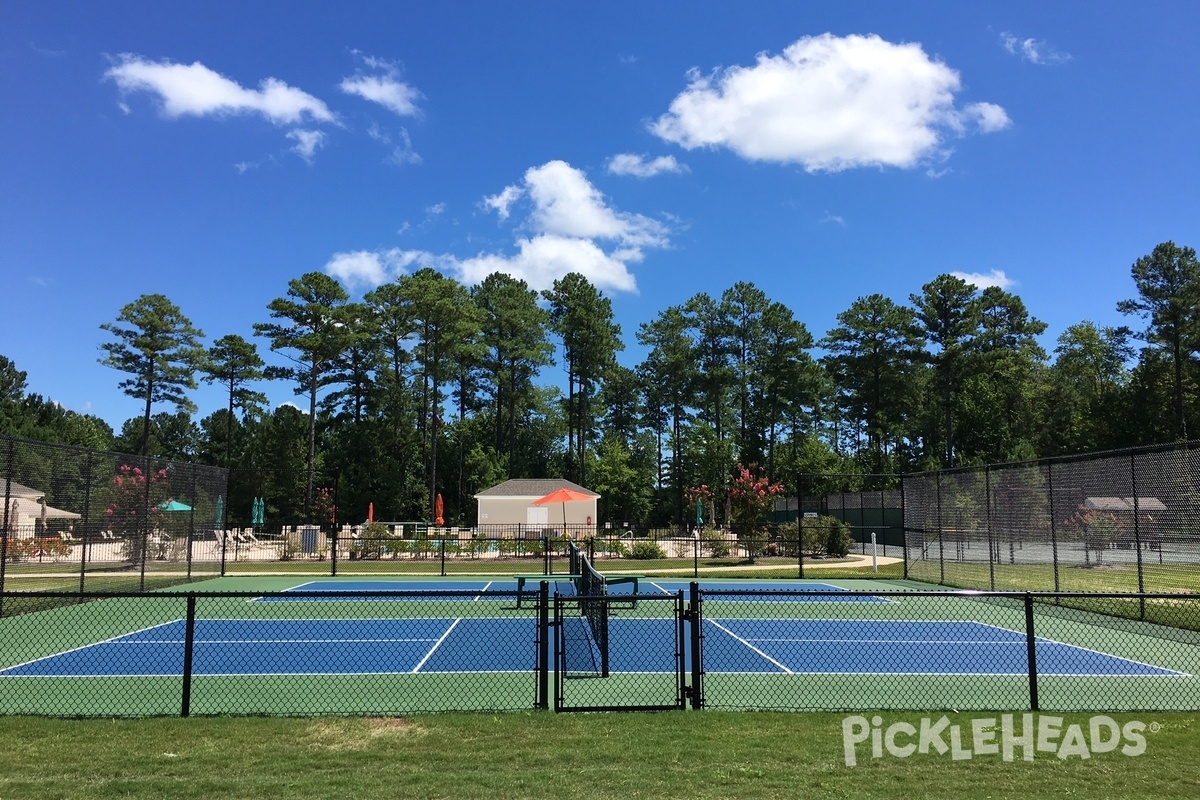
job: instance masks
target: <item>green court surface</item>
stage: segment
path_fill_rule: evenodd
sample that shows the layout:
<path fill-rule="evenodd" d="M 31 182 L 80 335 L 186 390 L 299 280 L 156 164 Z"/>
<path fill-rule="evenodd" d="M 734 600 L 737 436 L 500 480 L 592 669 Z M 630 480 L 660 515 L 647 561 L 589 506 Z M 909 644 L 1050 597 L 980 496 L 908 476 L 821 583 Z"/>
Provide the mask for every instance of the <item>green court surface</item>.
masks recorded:
<path fill-rule="evenodd" d="M 642 580 L 637 603 L 611 589 L 608 624 L 611 672 L 604 678 L 589 661 L 595 646 L 566 581 L 551 584 L 565 598 L 547 675 L 564 707 L 618 707 L 692 704 L 698 676 L 705 707 L 736 709 L 957 709 L 1026 710 L 1036 698 L 1041 711 L 1196 710 L 1200 704 L 1200 633 L 1127 618 L 1130 600 L 1104 597 L 1037 598 L 1028 608 L 1021 597 L 937 591 L 913 583 L 842 580 L 828 581 L 700 580 L 701 620 L 676 618 L 691 598 L 687 579 Z M 527 593 L 518 607 L 513 577 L 461 576 L 411 579 L 248 576 L 207 580 L 149 595 L 108 597 L 0 618 L 0 713 L 75 716 L 178 715 L 186 702 L 190 714 L 366 715 L 455 710 L 517 710 L 533 708 L 540 698 L 538 602 Z M 1148 598 L 1141 603 L 1182 605 L 1194 612 L 1197 598 Z M 36 598 L 11 592 L 4 597 L 5 608 Z M 1028 666 L 1030 648 L 1037 661 L 1036 681 L 1031 682 Z M 190 634 L 186 624 L 190 592 L 195 610 Z"/>

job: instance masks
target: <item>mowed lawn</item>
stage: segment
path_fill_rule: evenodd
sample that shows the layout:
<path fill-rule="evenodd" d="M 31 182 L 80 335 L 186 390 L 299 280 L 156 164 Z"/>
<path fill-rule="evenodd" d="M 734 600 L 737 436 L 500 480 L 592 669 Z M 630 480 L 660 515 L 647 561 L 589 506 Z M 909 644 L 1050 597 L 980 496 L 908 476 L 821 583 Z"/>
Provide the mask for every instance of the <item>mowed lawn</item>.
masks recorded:
<path fill-rule="evenodd" d="M 0 797 L 10 800 L 25 798 L 339 798 L 589 798 L 1007 798 L 1114 797 L 1193 798 L 1200 781 L 1200 714 L 1112 715 L 1117 724 L 1144 723 L 1144 754 L 1129 757 L 1118 750 L 1059 758 L 1052 752 L 1038 752 L 1032 762 L 985 754 L 955 761 L 951 754 L 871 757 L 870 739 L 857 746 L 858 766 L 846 766 L 843 742 L 843 714 L 676 712 L 656 714 L 454 714 L 388 718 L 231 718 L 107 720 L 4 719 L 0 727 Z M 885 728 L 899 722 L 919 728 L 923 716 L 937 722 L 943 714 L 886 713 L 875 723 Z M 969 748 L 973 721 L 993 714 L 948 714 L 949 725 L 958 725 Z M 1087 738 L 1092 715 L 1069 715 L 1056 723 L 1063 732 L 1075 723 Z"/>

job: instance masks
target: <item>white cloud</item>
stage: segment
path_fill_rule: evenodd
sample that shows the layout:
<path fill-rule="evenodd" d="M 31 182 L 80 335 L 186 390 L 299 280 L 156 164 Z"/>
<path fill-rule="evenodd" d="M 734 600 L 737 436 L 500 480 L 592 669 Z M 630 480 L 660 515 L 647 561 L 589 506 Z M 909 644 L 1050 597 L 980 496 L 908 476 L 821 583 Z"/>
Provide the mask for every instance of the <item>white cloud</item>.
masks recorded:
<path fill-rule="evenodd" d="M 411 140 L 407 129 L 402 128 L 400 132 L 401 143 L 395 147 L 387 160 L 391 163 L 399 166 L 412 165 L 420 165 L 423 161 L 422 157 L 413 149 Z"/>
<path fill-rule="evenodd" d="M 835 224 L 841 227 L 846 227 L 847 223 L 844 217 L 828 212 L 820 219 L 820 224 Z"/>
<path fill-rule="evenodd" d="M 419 91 L 401 81 L 391 74 L 381 75 L 357 75 L 343 80 L 339 86 L 342 91 L 381 105 L 399 116 L 415 116 L 420 113 L 415 102 L 422 96 Z"/>
<path fill-rule="evenodd" d="M 392 280 L 406 272 L 407 268 L 417 257 L 414 251 L 404 251 L 397 248 L 374 251 L 361 250 L 334 254 L 325 266 L 325 272 L 341 282 L 350 290 L 370 289 Z"/>
<path fill-rule="evenodd" d="M 609 206 L 600 192 L 587 179 L 584 173 L 562 161 L 556 160 L 528 170 L 525 176 L 526 187 L 535 207 L 528 223 L 536 232 L 578 238 L 612 240 L 624 245 L 641 246 L 666 246 L 666 228 L 662 223 L 644 216 L 617 211 Z"/>
<path fill-rule="evenodd" d="M 938 153 L 946 132 L 962 134 L 967 122 L 975 122 L 984 133 L 1007 126 L 1007 116 L 999 106 L 978 103 L 964 112 L 955 107 L 955 96 L 962 86 L 957 71 L 928 56 L 918 43 L 894 44 L 874 35 L 838 37 L 828 34 L 800 39 L 778 55 L 760 54 L 752 67 L 736 66 L 704 75 L 692 70 L 688 87 L 672 101 L 668 112 L 650 125 L 651 132 L 686 149 L 724 147 L 749 160 L 802 164 L 809 172 L 834 171 L 863 166 L 913 167 Z"/>
<path fill-rule="evenodd" d="M 628 254 L 608 254 L 592 240 L 551 234 L 541 234 L 531 238 L 518 240 L 518 253 L 512 256 L 487 254 L 457 262 L 453 267 L 463 282 L 470 285 L 478 283 L 494 272 L 502 272 L 524 281 L 535 291 L 552 288 L 553 282 L 572 272 L 583 274 L 598 290 L 636 292 L 636 281 L 627 268 Z"/>
<path fill-rule="evenodd" d="M 612 157 L 607 164 L 607 169 L 610 174 L 643 178 L 650 177 L 665 173 L 680 173 L 686 171 L 686 167 L 678 163 L 674 156 L 661 156 L 647 162 L 646 155 L 623 153 Z"/>
<path fill-rule="evenodd" d="M 327 137 L 324 132 L 317 130 L 294 129 L 286 134 L 289 139 L 293 139 L 296 143 L 291 149 L 306 161 L 311 163 L 317 149 L 323 146 Z"/>
<path fill-rule="evenodd" d="M 411 267 L 431 267 L 471 285 L 498 271 L 526 281 L 534 290 L 546 289 L 570 272 L 579 272 L 603 292 L 637 292 L 637 285 L 629 265 L 643 261 L 645 249 L 668 247 L 670 234 L 665 224 L 642 215 L 623 212 L 612 207 L 604 195 L 591 184 L 584 173 L 562 161 L 553 161 L 527 170 L 522 185 L 510 185 L 496 195 L 483 198 L 482 206 L 496 210 L 502 221 L 508 218 L 517 200 L 528 196 L 533 206 L 528 216 L 516 226 L 523 233 L 515 239 L 516 253 L 490 252 L 465 258 L 416 250 L 365 251 L 337 254 L 326 267 L 326 271 L 350 287 L 378 285 Z"/>
<path fill-rule="evenodd" d="M 967 106 L 964 115 L 968 120 L 974 121 L 981 133 L 990 133 L 1005 129 L 1011 125 L 1011 121 L 1004 109 L 996 104 L 981 102 Z"/>
<path fill-rule="evenodd" d="M 1072 56 L 1067 53 L 1061 53 L 1044 41 L 1027 38 L 1023 39 L 1004 31 L 1001 35 L 1001 45 L 1011 54 L 1016 55 L 1031 63 L 1041 65 L 1060 64 L 1071 60 Z"/>
<path fill-rule="evenodd" d="M 516 185 L 509 185 L 498 194 L 486 197 L 482 201 L 483 207 L 495 210 L 502 221 L 508 218 L 512 205 L 524 195 L 524 189 Z"/>
<path fill-rule="evenodd" d="M 157 95 L 162 104 L 162 113 L 169 118 L 188 116 L 218 116 L 242 114 L 259 114 L 276 125 L 296 124 L 306 120 L 333 123 L 337 118 L 324 102 L 275 78 L 265 78 L 256 90 L 247 88 L 197 62 L 187 65 L 163 61 L 153 61 L 131 54 L 122 54 L 104 76 L 116 82 L 122 92 L 130 93 L 142 91 Z"/>
<path fill-rule="evenodd" d="M 956 271 L 949 274 L 977 287 L 981 290 L 992 286 L 1007 290 L 1018 284 L 1015 280 L 1009 278 L 1003 270 L 994 269 L 988 274 Z"/>

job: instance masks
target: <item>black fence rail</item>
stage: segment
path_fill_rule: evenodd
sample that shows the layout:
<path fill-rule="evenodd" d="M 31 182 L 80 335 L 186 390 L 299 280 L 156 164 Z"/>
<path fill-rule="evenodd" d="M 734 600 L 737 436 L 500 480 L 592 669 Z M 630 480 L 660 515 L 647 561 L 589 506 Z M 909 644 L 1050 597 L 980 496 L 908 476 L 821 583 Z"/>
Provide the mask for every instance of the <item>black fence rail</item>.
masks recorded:
<path fill-rule="evenodd" d="M 754 526 L 709 527 L 692 531 L 676 528 L 650 529 L 639 535 L 602 534 L 583 530 L 552 531 L 535 537 L 533 531 L 496 532 L 500 525 L 483 530 L 405 524 L 383 534 L 366 534 L 353 528 L 329 532 L 317 526 L 300 526 L 265 535 L 248 529 L 220 532 L 198 550 L 195 557 L 218 564 L 222 575 L 267 570 L 280 573 L 345 575 L 366 574 L 494 574 L 567 571 L 566 555 L 572 542 L 585 549 L 592 561 L 604 563 L 615 569 L 667 570 L 696 577 L 703 568 L 750 566 L 776 568 L 780 573 L 804 578 L 805 563 L 846 561 L 848 554 L 859 554 L 859 548 L 848 534 L 849 527 L 835 520 Z M 903 548 L 880 546 L 861 554 L 898 558 Z M 870 565 L 871 561 L 851 557 L 849 565 Z"/>
<path fill-rule="evenodd" d="M 1041 461 L 908 475 L 903 480 L 906 569 L 909 578 L 952 586 L 1007 590 L 1068 591 L 1200 592 L 1200 452 L 1195 441 L 1166 446 Z"/>
<path fill-rule="evenodd" d="M 352 582 L 327 590 L 122 593 L 4 592 L 5 605 L 22 612 L 0 619 L 0 714 L 91 716 L 394 714 L 458 710 L 739 709 L 1085 711 L 1200 710 L 1200 595 L 929 591 L 769 590 L 659 581 L 601 586 L 601 594 L 579 595 L 572 578 L 547 576 L 522 590 L 373 590 Z M 1156 622 L 1138 619 L 1120 609 L 1141 606 L 1162 608 Z M 596 603 L 604 604 L 604 613 L 589 619 Z"/>

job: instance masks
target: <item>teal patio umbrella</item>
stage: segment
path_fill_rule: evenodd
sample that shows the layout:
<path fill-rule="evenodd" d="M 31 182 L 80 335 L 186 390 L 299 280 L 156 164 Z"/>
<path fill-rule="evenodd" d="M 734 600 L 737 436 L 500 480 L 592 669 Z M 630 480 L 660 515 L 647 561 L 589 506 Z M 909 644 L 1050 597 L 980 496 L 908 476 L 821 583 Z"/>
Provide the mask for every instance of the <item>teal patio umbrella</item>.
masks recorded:
<path fill-rule="evenodd" d="M 218 496 L 215 509 L 215 523 L 214 527 L 218 529 L 224 529 L 224 524 L 225 508 L 223 496 Z"/>
<path fill-rule="evenodd" d="M 696 502 L 696 517 L 695 521 L 698 528 L 704 525 L 703 513 L 703 501 L 699 497 Z"/>
<path fill-rule="evenodd" d="M 167 512 L 188 512 L 192 511 L 192 507 L 177 500 L 171 499 L 162 503 L 158 507 L 159 509 Z"/>

